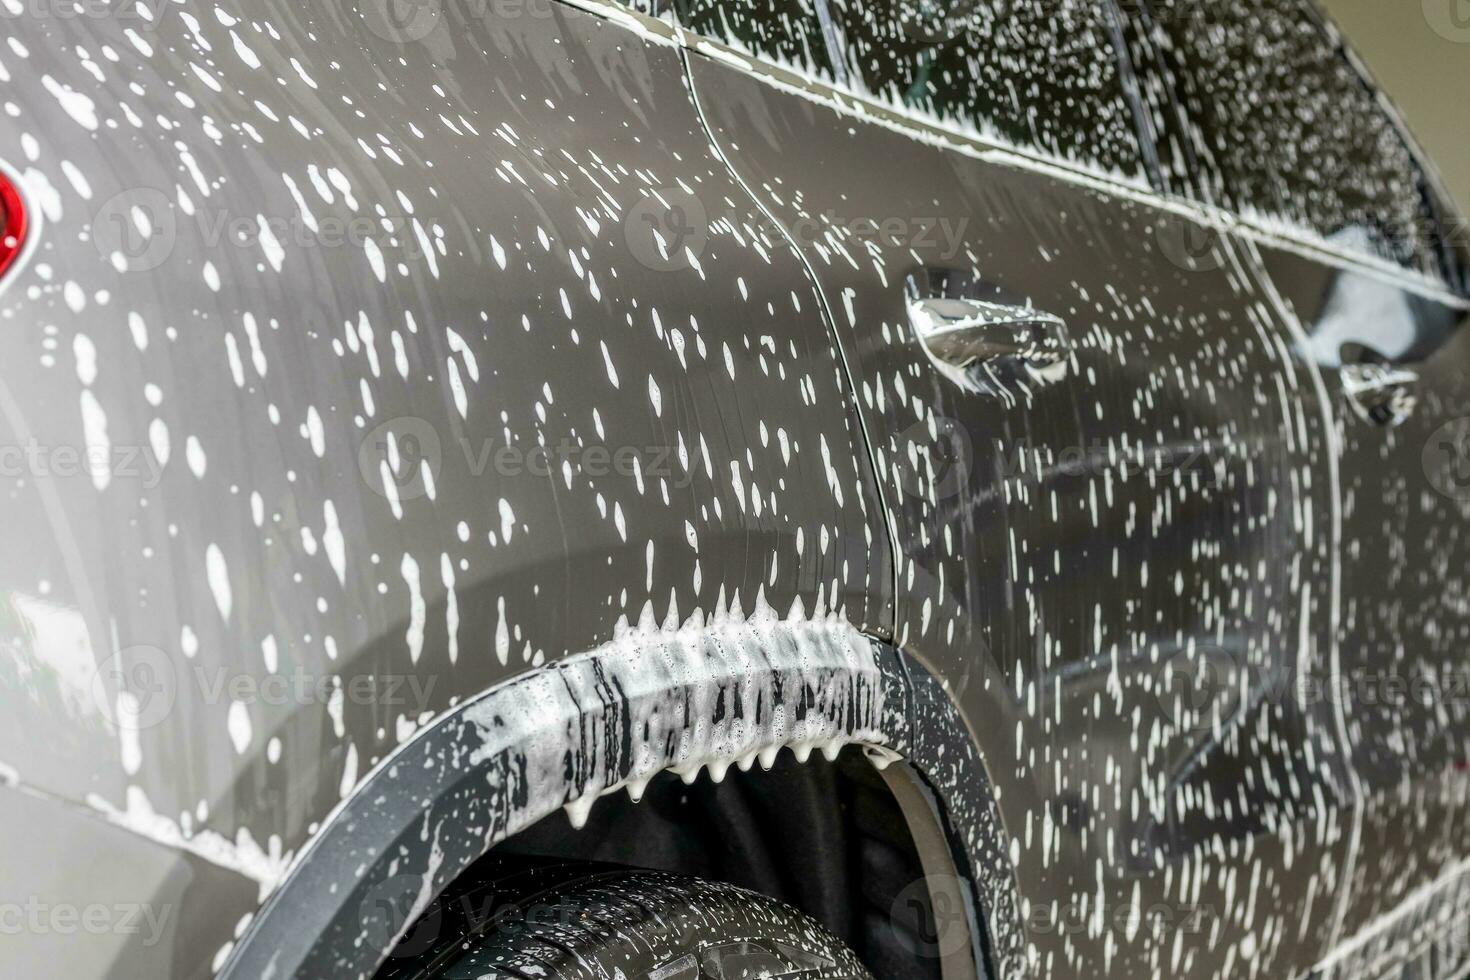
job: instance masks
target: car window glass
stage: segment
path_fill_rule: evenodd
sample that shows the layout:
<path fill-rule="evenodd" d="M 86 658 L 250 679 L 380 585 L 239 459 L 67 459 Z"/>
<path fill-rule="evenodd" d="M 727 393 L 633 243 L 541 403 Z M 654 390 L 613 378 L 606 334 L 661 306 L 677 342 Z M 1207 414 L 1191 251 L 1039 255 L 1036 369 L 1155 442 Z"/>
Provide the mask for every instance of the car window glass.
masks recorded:
<path fill-rule="evenodd" d="M 1065 159 L 1135 176 L 1141 170 L 1136 121 L 1127 96 L 1115 36 L 1118 25 L 1111 4 L 1091 0 L 829 0 L 847 73 L 856 87 L 881 99 L 977 130 L 984 137 Z"/>
<path fill-rule="evenodd" d="M 1124 0 L 1127 16 L 1147 19 L 1147 40 L 1178 96 L 1188 120 L 1186 145 L 1173 166 L 1194 171 L 1169 181 L 1208 202 L 1233 207 L 1246 216 L 1321 236 L 1335 246 L 1383 258 L 1434 275 L 1443 269 L 1435 219 L 1416 160 L 1396 124 L 1343 49 L 1339 35 L 1303 0 Z"/>
<path fill-rule="evenodd" d="M 830 80 L 832 73 L 817 0 L 675 0 L 675 6 L 681 25 L 696 33 L 725 42 L 733 46 L 803 73 Z"/>

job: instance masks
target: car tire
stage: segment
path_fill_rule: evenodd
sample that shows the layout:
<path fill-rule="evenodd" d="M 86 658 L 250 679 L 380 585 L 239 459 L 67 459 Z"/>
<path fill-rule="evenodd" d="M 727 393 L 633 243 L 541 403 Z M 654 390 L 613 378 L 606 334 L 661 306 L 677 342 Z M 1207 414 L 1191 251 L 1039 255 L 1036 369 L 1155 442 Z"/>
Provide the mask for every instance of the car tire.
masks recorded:
<path fill-rule="evenodd" d="M 788 980 L 873 980 L 854 952 L 813 919 L 770 898 L 726 884 L 657 872 L 586 865 L 508 863 L 450 890 L 413 927 L 379 973 L 378 980 L 754 980 L 773 976 Z"/>

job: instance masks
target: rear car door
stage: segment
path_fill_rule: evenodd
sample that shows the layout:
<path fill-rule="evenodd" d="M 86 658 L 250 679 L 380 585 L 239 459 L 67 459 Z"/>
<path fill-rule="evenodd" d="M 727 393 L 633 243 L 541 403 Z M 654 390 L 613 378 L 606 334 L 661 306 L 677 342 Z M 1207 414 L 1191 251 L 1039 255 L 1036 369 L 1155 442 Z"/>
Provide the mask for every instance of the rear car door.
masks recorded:
<path fill-rule="evenodd" d="M 975 872 L 1002 976 L 1224 976 L 1248 962 L 1264 976 L 1289 976 L 1314 964 L 1330 935 L 1348 842 L 1339 724 L 1330 706 L 1297 699 L 1300 680 L 1331 681 L 1333 504 L 1321 394 L 1233 243 L 1148 189 L 1157 167 L 1149 117 L 1121 48 L 1121 17 L 1106 4 L 972 3 L 930 6 L 872 0 L 684 1 L 678 15 L 697 40 L 690 64 L 696 95 L 716 140 L 777 225 L 800 245 L 821 286 L 860 402 L 899 556 L 897 643 L 940 675 L 965 709 L 993 779 L 1011 852 Z"/>
<path fill-rule="evenodd" d="M 42 218 L 33 260 L 6 277 L 0 314 L 0 877 L 10 902 L 161 909 L 169 931 L 0 935 L 0 976 L 201 978 L 215 975 L 262 904 L 362 780 L 434 719 L 506 680 L 638 631 L 768 615 L 844 622 L 885 637 L 891 627 L 882 521 L 851 396 L 802 258 L 774 236 L 708 144 L 668 25 L 611 5 L 594 12 L 562 4 L 224 3 L 195 15 L 177 5 L 110 16 L 6 16 L 0 29 L 0 146 Z M 434 838 L 433 870 L 487 846 L 488 825 L 470 820 Z M 678 238 L 693 194 L 710 204 L 697 236 Z M 380 947 L 357 945 L 367 973 Z M 313 976 L 357 975 L 340 963 Z"/>
<path fill-rule="evenodd" d="M 1163 69 L 1155 91 L 1172 86 L 1187 116 L 1177 124 L 1179 156 L 1164 165 L 1177 191 L 1237 213 L 1285 322 L 1298 336 L 1299 354 L 1320 372 L 1329 401 L 1340 504 L 1342 608 L 1337 641 L 1343 683 L 1329 695 L 1344 708 L 1363 803 L 1355 827 L 1360 843 L 1343 898 L 1341 937 L 1354 937 L 1440 876 L 1466 853 L 1466 699 L 1464 654 L 1470 633 L 1470 465 L 1470 388 L 1465 379 L 1470 356 L 1460 245 L 1445 234 L 1453 215 L 1391 110 L 1331 25 L 1302 0 L 1247 0 L 1226 5 L 1150 1 L 1138 8 L 1137 36 Z M 1373 955 L 1422 953 L 1423 942 L 1395 951 L 1393 938 Z"/>

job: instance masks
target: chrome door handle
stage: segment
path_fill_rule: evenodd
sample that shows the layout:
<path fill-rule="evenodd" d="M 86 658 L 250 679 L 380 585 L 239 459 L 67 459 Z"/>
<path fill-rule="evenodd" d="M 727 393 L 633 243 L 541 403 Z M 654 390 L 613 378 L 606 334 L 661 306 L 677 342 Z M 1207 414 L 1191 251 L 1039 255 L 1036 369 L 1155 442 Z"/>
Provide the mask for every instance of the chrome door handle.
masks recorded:
<path fill-rule="evenodd" d="M 1074 350 L 1066 324 L 1060 317 L 1028 307 L 967 299 L 929 298 L 909 300 L 911 319 L 920 340 L 935 358 L 962 369 L 980 363 L 1010 359 L 1038 366 L 1054 365 L 1066 359 Z"/>
<path fill-rule="evenodd" d="M 1343 393 L 1356 412 L 1366 420 L 1385 427 L 1397 426 L 1407 420 L 1417 407 L 1419 379 L 1418 373 L 1408 369 L 1384 364 L 1348 364 L 1341 368 Z"/>

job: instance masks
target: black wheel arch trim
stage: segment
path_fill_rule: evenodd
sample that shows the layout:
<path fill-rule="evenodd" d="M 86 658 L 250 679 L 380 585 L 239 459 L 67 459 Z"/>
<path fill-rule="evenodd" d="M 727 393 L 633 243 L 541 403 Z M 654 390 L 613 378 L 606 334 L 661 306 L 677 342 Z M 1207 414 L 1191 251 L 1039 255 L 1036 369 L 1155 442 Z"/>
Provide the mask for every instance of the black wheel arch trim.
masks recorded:
<path fill-rule="evenodd" d="M 426 727 L 369 775 L 323 825 L 286 878 L 230 951 L 220 974 L 228 980 L 371 976 L 423 908 L 490 848 L 564 806 L 576 821 L 598 798 L 670 770 L 690 776 L 706 766 L 717 772 L 792 748 L 801 758 L 818 749 L 832 757 L 846 745 L 862 746 L 885 773 L 925 854 L 925 875 L 934 876 L 936 841 L 947 841 L 956 877 L 968 894 L 971 963 L 987 961 L 1001 978 L 1018 975 L 1026 940 L 1006 836 L 980 753 L 942 684 L 917 661 L 837 620 L 717 621 L 692 628 L 635 630 L 589 653 L 529 671 L 461 705 Z M 406 882 L 413 897 L 407 907 L 386 897 L 403 894 Z"/>

